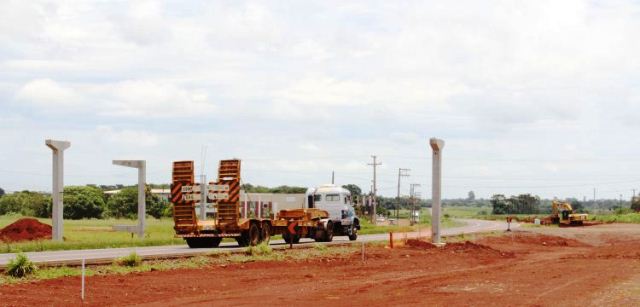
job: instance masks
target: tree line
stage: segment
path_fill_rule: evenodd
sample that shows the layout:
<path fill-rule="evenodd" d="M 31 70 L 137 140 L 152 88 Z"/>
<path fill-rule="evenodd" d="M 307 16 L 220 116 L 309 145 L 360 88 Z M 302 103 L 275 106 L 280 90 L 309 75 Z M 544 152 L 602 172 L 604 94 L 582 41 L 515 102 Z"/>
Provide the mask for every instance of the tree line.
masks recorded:
<path fill-rule="evenodd" d="M 122 187 L 119 193 L 111 195 L 105 194 L 103 190 L 95 186 L 65 186 L 63 194 L 63 200 L 64 206 L 63 215 L 65 219 L 102 218 L 127 218 L 134 219 L 137 215 L 138 197 L 137 186 Z M 52 199 L 50 194 L 30 191 L 22 191 L 0 196 L 0 215 L 9 214 L 18 214 L 46 218 L 51 217 L 52 207 Z M 156 218 L 172 215 L 170 203 L 165 199 L 150 192 L 150 186 L 146 186 L 146 214 Z"/>

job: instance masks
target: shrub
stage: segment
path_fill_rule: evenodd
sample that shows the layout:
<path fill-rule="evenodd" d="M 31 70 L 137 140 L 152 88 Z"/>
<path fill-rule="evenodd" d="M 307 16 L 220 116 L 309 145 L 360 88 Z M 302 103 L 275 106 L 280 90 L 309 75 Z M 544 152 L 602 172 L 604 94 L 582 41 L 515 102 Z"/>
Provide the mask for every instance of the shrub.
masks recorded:
<path fill-rule="evenodd" d="M 122 266 L 134 267 L 139 266 L 142 262 L 142 258 L 135 252 L 133 252 L 127 256 L 119 258 L 117 261 L 118 264 Z"/>
<path fill-rule="evenodd" d="M 246 250 L 246 254 L 252 256 L 262 256 L 271 255 L 273 251 L 271 247 L 267 244 L 266 243 L 262 243 L 256 246 L 249 246 Z"/>
<path fill-rule="evenodd" d="M 37 270 L 37 266 L 32 262 L 28 258 L 24 253 L 18 253 L 14 259 L 10 260 L 7 266 L 7 274 L 14 277 L 20 278 L 24 277 L 33 273 Z"/>

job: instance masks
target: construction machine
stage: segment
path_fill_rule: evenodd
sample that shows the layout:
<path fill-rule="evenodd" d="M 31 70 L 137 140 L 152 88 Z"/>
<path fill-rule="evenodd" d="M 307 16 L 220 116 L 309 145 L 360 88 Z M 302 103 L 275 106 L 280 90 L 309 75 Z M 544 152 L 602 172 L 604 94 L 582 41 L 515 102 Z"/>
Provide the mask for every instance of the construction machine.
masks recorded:
<path fill-rule="evenodd" d="M 588 214 L 573 213 L 573 209 L 570 203 L 565 201 L 552 200 L 552 213 L 550 217 L 553 224 L 568 225 L 583 225 L 584 221 L 588 221 Z"/>

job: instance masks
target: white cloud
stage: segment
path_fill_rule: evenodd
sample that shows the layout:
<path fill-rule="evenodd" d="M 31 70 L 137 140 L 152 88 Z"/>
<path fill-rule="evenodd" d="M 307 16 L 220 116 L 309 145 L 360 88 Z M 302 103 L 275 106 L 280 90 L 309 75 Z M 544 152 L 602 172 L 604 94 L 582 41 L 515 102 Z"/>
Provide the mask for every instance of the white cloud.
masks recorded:
<path fill-rule="evenodd" d="M 81 97 L 71 88 L 63 86 L 52 80 L 48 79 L 36 79 L 27 83 L 18 90 L 16 97 L 19 100 L 25 101 L 42 107 L 43 106 L 53 110 L 59 107 L 68 107 L 77 106 L 81 101 Z"/>
<path fill-rule="evenodd" d="M 96 129 L 99 138 L 109 143 L 120 146 L 130 146 L 132 145 L 146 147 L 152 147 L 158 145 L 160 138 L 157 134 L 142 130 L 130 130 L 132 129 L 114 130 L 111 126 L 99 125 Z"/>

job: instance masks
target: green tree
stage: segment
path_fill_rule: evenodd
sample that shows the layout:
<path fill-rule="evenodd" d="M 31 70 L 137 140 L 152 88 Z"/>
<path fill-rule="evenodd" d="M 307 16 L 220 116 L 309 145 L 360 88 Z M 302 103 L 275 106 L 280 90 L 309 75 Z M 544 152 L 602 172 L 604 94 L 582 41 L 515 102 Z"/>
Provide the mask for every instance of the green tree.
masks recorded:
<path fill-rule="evenodd" d="M 0 197 L 4 196 L 5 194 L 5 190 L 1 188 L 0 189 Z"/>
<path fill-rule="evenodd" d="M 7 194 L 0 198 L 0 215 L 11 213 L 18 213 L 26 216 L 49 217 L 51 210 L 51 199 L 49 195 L 36 192 L 26 191 L 22 191 L 9 194 Z"/>
<path fill-rule="evenodd" d="M 472 202 L 475 201 L 475 195 L 474 191 L 469 191 L 468 194 L 467 200 L 468 202 Z"/>
<path fill-rule="evenodd" d="M 94 186 L 68 186 L 64 188 L 63 202 L 64 200 L 64 208 L 63 215 L 65 219 L 100 218 L 105 208 L 105 202 L 102 190 Z"/>
<path fill-rule="evenodd" d="M 635 211 L 638 212 L 640 212 L 640 196 L 638 197 L 634 197 L 632 200 L 630 208 Z"/>
<path fill-rule="evenodd" d="M 361 188 L 354 184 L 346 184 L 348 185 L 344 185 L 341 187 L 350 191 L 352 197 L 357 197 L 361 195 L 362 193 L 362 192 Z"/>
<path fill-rule="evenodd" d="M 112 195 L 108 200 L 106 206 L 107 207 L 106 214 L 108 216 L 118 218 L 129 218 L 133 219 L 137 217 L 138 197 L 137 186 L 122 188 L 119 193 Z M 147 185 L 145 192 L 146 215 L 147 214 L 154 217 L 159 218 L 166 214 L 169 203 L 157 195 L 151 193 L 149 188 Z"/>
<path fill-rule="evenodd" d="M 511 213 L 510 206 L 510 204 L 506 197 L 502 194 L 496 194 L 491 197 L 490 203 L 491 203 L 493 208 L 492 211 L 493 214 L 506 214 Z"/>

